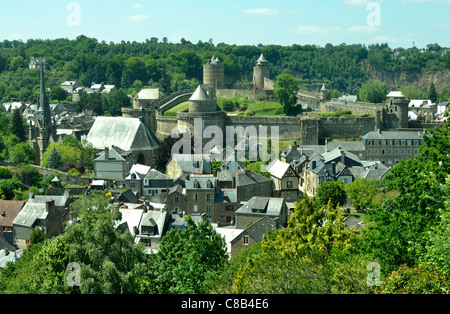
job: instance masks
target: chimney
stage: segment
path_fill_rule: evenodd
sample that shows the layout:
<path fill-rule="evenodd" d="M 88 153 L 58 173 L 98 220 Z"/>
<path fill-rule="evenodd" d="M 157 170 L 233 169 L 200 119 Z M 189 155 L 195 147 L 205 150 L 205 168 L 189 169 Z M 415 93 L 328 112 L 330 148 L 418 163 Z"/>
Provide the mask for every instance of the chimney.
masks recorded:
<path fill-rule="evenodd" d="M 297 151 L 297 143 L 295 140 L 294 143 L 292 146 L 292 151 Z"/>
<path fill-rule="evenodd" d="M 46 202 L 46 212 L 49 213 L 53 210 L 55 205 L 55 201 L 53 199 L 51 200 Z"/>
<path fill-rule="evenodd" d="M 105 147 L 105 160 L 109 160 L 109 148 L 107 147 Z"/>
<path fill-rule="evenodd" d="M 332 171 L 331 175 L 334 176 L 336 175 L 336 162 L 333 161 L 331 164 L 332 166 Z"/>
<path fill-rule="evenodd" d="M 137 227 L 135 226 L 133 226 L 133 234 L 136 235 L 137 233 Z"/>
<path fill-rule="evenodd" d="M 341 163 L 345 165 L 345 151 L 342 150 L 341 153 Z"/>

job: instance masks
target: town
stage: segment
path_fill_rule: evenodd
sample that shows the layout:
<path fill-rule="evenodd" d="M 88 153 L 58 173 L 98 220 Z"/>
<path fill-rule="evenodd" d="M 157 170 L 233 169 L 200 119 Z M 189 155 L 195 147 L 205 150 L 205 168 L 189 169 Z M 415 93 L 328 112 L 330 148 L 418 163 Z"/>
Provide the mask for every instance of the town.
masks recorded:
<path fill-rule="evenodd" d="M 207 224 L 225 241 L 224 249 L 228 260 L 238 256 L 239 252 L 261 242 L 272 234 L 287 228 L 302 199 L 314 201 L 321 198 L 325 186 L 333 186 L 344 191 L 355 182 L 376 187 L 396 166 L 421 154 L 419 148 L 425 144 L 424 136 L 445 125 L 449 101 L 434 102 L 429 99 L 409 99 L 399 90 L 386 91 L 381 103 L 362 102 L 359 95 L 342 95 L 337 98 L 331 97 L 324 82 L 318 90 L 293 90 L 294 106 L 300 110 L 300 114 L 280 116 L 239 115 L 221 108 L 223 101 L 243 97 L 256 102 L 269 100 L 283 103 L 278 92 L 283 76 L 271 76 L 268 59 L 261 53 L 255 57 L 252 83 L 230 85 L 219 57 L 212 56 L 203 67 L 203 82 L 194 89 L 188 89 L 165 95 L 157 88 L 142 88 L 135 96 L 127 95 L 130 106 L 121 107 L 121 116 L 96 115 L 91 107 L 80 110 L 75 104 L 88 94 L 115 95 L 119 91 L 115 85 L 97 82 L 85 87 L 74 81 L 60 82 L 58 89 L 63 92 L 62 102 L 50 103 L 48 95 L 56 86 L 45 86 L 47 63 L 45 57 L 31 57 L 28 68 L 39 71 L 39 96 L 36 104 L 15 101 L 3 103 L 2 114 L 14 120 L 17 115 L 22 121 L 21 132 L 28 127 L 28 134 L 22 135 L 31 152 L 27 157 L 34 170 L 30 170 L 34 176 L 47 179 L 45 188 L 36 186 L 27 191 L 8 191 L 2 186 L 3 199 L 0 203 L 0 266 L 3 270 L 11 263 L 19 261 L 32 243 L 37 229 L 48 239 L 57 238 L 73 225 L 81 223 L 73 208 L 85 199 L 100 194 L 107 197 L 110 206 L 117 208 L 120 213 L 114 227 L 118 234 L 130 234 L 134 243 L 143 245 L 149 255 L 159 253 L 168 233 L 187 231 L 190 220 L 198 225 Z M 345 212 L 341 219 L 345 230 L 357 232 L 366 228 L 366 222 L 358 218 L 366 214 L 366 205 L 360 203 L 348 192 L 344 200 L 337 203 Z M 22 166 L 21 156 L 1 161 L 2 179 L 11 178 Z M 78 163 L 62 161 L 76 152 L 66 147 L 75 147 L 86 153 L 79 156 Z M 372 196 L 385 192 L 374 191 Z M 362 193 L 371 193 L 363 188 Z"/>

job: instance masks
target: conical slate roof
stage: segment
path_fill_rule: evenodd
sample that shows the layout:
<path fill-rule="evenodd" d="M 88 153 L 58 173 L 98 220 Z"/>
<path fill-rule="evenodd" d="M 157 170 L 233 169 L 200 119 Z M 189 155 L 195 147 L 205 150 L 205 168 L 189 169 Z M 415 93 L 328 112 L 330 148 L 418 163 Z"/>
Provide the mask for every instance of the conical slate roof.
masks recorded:
<path fill-rule="evenodd" d="M 204 101 L 209 100 L 209 98 L 206 92 L 202 87 L 200 84 L 194 93 L 189 100 L 192 101 Z"/>
<path fill-rule="evenodd" d="M 259 62 L 264 63 L 268 63 L 267 59 L 265 58 L 263 54 L 261 54 L 261 55 L 257 61 L 259 64 Z"/>

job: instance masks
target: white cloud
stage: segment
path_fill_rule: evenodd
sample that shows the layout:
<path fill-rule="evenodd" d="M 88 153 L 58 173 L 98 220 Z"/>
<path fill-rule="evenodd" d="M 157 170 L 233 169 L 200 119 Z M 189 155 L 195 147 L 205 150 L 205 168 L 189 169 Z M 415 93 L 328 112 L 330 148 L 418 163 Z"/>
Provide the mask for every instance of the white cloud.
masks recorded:
<path fill-rule="evenodd" d="M 125 17 L 124 19 L 125 21 L 136 22 L 147 20 L 151 19 L 151 16 L 147 15 L 135 15 L 133 16 Z"/>
<path fill-rule="evenodd" d="M 367 6 L 367 4 L 371 1 L 367 0 L 342 0 L 342 1 L 345 5 L 354 6 Z"/>
<path fill-rule="evenodd" d="M 139 3 L 138 3 L 134 3 L 132 6 L 132 8 L 137 9 L 141 9 L 145 7 L 141 4 Z"/>
<path fill-rule="evenodd" d="M 279 11 L 275 9 L 263 8 L 259 8 L 255 9 L 250 9 L 241 11 L 245 14 L 256 15 L 269 15 L 271 16 L 278 15 Z"/>

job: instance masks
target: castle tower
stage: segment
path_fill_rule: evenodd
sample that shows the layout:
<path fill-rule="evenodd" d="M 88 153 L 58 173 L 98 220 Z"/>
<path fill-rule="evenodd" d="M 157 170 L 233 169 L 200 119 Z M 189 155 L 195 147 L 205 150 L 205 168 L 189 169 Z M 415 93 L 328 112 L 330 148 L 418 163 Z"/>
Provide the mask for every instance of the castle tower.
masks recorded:
<path fill-rule="evenodd" d="M 398 91 L 393 91 L 387 95 L 387 101 L 386 110 L 388 114 L 395 114 L 398 120 L 397 128 L 408 128 L 408 110 L 409 102 L 403 94 L 402 92 Z"/>
<path fill-rule="evenodd" d="M 217 89 L 224 89 L 225 82 L 224 67 L 220 60 L 213 55 L 211 59 L 204 65 L 203 70 L 203 84 L 207 86 L 211 86 Z"/>
<path fill-rule="evenodd" d="M 265 89 L 265 78 L 269 78 L 270 76 L 268 64 L 268 62 L 262 53 L 261 55 L 257 61 L 257 65 L 254 67 L 253 74 L 253 79 L 254 89 L 263 90 Z"/>
<path fill-rule="evenodd" d="M 321 101 L 325 101 L 327 98 L 328 91 L 325 86 L 325 85 L 324 83 L 320 91 L 320 99 Z"/>
<path fill-rule="evenodd" d="M 177 121 L 178 129 L 182 134 L 186 129 L 189 130 L 191 135 L 198 138 L 202 138 L 202 147 L 204 147 L 207 143 L 211 141 L 211 138 L 203 138 L 203 131 L 210 126 L 219 127 L 225 135 L 225 124 L 227 116 L 218 106 L 214 87 L 204 86 L 199 85 L 196 90 L 189 100 L 189 110 L 180 112 L 177 113 Z M 225 143 L 219 143 L 223 145 Z"/>

